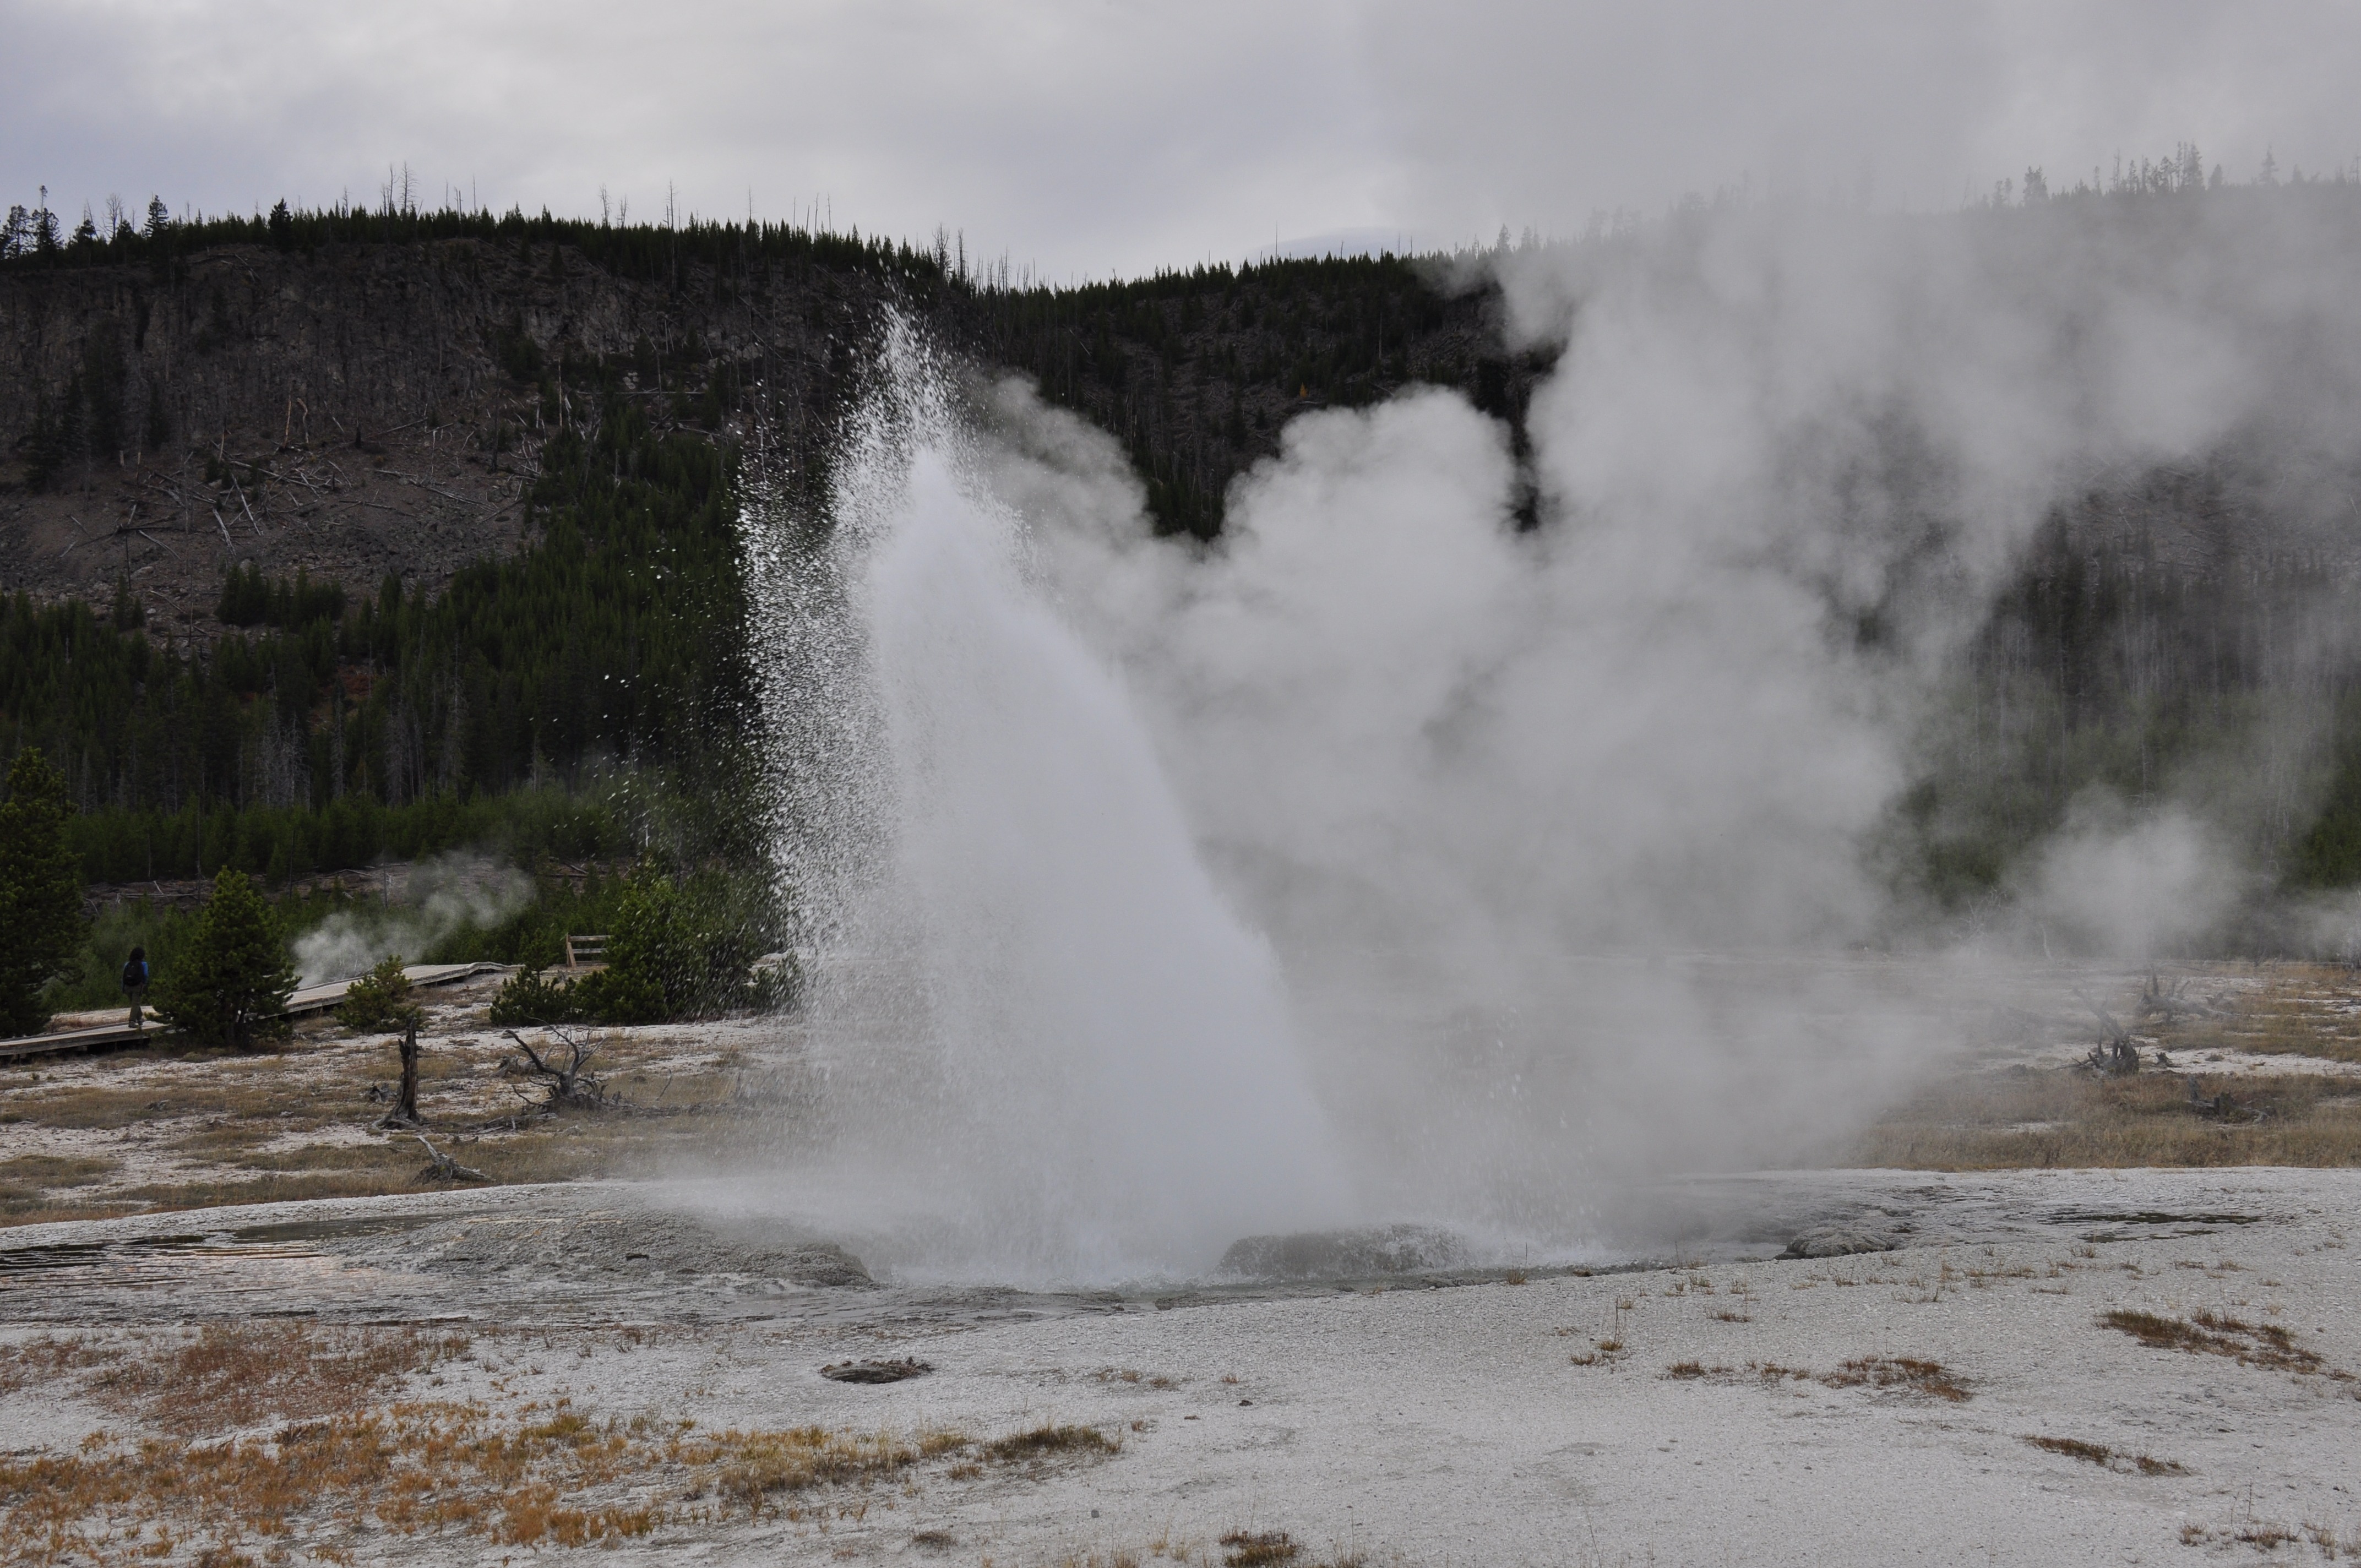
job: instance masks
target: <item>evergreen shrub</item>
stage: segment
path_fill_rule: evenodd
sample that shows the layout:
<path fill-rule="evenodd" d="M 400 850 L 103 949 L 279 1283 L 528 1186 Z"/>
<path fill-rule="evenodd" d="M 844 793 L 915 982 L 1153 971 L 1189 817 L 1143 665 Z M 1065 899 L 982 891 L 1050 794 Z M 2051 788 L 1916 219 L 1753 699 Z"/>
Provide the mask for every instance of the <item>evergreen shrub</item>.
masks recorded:
<path fill-rule="evenodd" d="M 413 986 L 403 972 L 404 961 L 400 955 L 391 955 L 379 961 L 368 973 L 352 982 L 336 1014 L 339 1022 L 357 1034 L 401 1028 L 423 1016 L 423 1008 L 412 1000 Z"/>
<path fill-rule="evenodd" d="M 227 868 L 216 874 L 211 897 L 181 959 L 158 982 L 155 1010 L 166 1022 L 206 1044 L 247 1050 L 261 1038 L 284 1034 L 288 1025 L 282 1011 L 295 988 L 295 975 L 280 920 L 247 878 L 240 872 Z"/>
<path fill-rule="evenodd" d="M 489 1023 L 501 1027 L 572 1023 L 582 1017 L 572 982 L 548 981 L 539 970 L 527 964 L 506 981 L 496 993 L 489 1010 Z"/>

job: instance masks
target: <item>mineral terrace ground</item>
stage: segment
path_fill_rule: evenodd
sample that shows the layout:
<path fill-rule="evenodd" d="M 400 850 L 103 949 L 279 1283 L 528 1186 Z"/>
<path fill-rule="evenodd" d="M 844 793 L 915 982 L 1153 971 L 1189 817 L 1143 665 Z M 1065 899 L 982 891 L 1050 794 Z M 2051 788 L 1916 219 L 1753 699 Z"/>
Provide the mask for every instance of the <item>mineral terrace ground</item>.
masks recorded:
<path fill-rule="evenodd" d="M 2122 1083 L 2067 1071 L 2088 1033 L 2038 997 L 2001 1015 L 1973 1065 L 1870 1130 L 1854 1161 L 1950 1167 L 1786 1171 L 1660 1184 L 1641 1206 L 1684 1237 L 1595 1273 L 1502 1269 L 1120 1294 L 1031 1294 L 876 1281 L 830 1239 L 727 1209 L 726 1184 L 680 1175 L 692 1149 L 711 1168 L 794 1116 L 806 1092 L 774 1029 L 748 1023 L 628 1032 L 607 1042 L 609 1078 L 640 1112 L 522 1120 L 479 995 L 438 998 L 424 1102 L 439 1145 L 502 1184 L 443 1190 L 418 1183 L 423 1150 L 368 1127 L 391 1052 L 324 1025 L 263 1058 L 166 1051 L 50 1061 L 0 1077 L 10 1218 L 0 1248 L 0 1562 L 553 1562 L 591 1546 L 625 1560 L 1295 1564 L 1339 1563 L 2172 1563 L 2361 1560 L 2361 1273 L 2356 1013 L 2342 970 L 2213 969 L 2180 977 L 2180 1005 L 2141 1014 L 2134 978 L 2104 990 L 2151 1064 Z M 915 1358 L 929 1370 L 889 1383 L 839 1382 L 822 1369 Z M 1775 1256 L 1806 1234 L 1895 1249 L 1805 1260 Z"/>

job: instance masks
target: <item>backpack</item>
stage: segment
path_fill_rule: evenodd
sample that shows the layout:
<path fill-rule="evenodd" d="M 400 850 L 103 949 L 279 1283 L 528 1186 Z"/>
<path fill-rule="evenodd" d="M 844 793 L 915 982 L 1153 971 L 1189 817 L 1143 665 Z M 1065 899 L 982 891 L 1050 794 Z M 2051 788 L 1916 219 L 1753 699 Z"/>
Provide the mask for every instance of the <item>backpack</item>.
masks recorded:
<path fill-rule="evenodd" d="M 122 970 L 122 984 L 124 989 L 129 990 L 148 983 L 148 967 L 144 961 L 137 959 L 128 959 Z"/>

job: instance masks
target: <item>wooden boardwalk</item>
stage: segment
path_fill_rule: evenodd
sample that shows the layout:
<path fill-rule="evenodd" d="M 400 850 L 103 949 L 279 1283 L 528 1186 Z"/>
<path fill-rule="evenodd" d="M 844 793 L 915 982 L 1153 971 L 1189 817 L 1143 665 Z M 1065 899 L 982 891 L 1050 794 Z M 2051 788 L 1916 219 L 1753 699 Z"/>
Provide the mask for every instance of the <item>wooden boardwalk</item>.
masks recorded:
<path fill-rule="evenodd" d="M 151 1021 L 146 1028 L 135 1030 L 124 1022 L 0 1041 L 0 1061 L 78 1051 L 117 1048 L 145 1045 L 171 1033 L 164 1025 Z M 462 964 L 408 966 L 403 971 L 414 986 L 428 987 L 456 983 L 486 973 L 506 972 L 506 965 L 479 962 Z M 342 1003 L 354 981 L 346 980 L 300 989 L 291 995 L 282 1016 L 299 1016 L 332 1009 Z"/>

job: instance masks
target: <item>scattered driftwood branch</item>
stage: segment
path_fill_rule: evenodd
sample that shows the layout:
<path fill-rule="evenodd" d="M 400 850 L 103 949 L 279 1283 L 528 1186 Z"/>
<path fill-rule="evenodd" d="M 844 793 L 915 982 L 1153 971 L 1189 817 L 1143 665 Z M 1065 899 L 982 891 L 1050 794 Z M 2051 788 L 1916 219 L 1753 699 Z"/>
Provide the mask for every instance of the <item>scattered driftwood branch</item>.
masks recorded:
<path fill-rule="evenodd" d="M 240 508 L 258 537 L 263 537 L 263 531 L 248 504 L 234 471 L 228 473 L 229 481 L 239 503 Z"/>
<path fill-rule="evenodd" d="M 2127 1039 L 2119 1039 L 2092 1047 L 2084 1059 L 2083 1064 L 2107 1077 L 2130 1076 L 2138 1073 L 2140 1063 L 2136 1047 Z"/>
<path fill-rule="evenodd" d="M 420 1179 L 448 1181 L 470 1181 L 489 1182 L 491 1179 L 481 1171 L 459 1164 L 448 1155 L 437 1150 L 423 1134 L 412 1134 L 426 1150 L 431 1162 L 421 1173 Z"/>
<path fill-rule="evenodd" d="M 2242 1102 L 2225 1089 L 2209 1096 L 2201 1092 L 2197 1081 L 2192 1078 L 2188 1085 L 2191 1109 L 2205 1119 L 2228 1123 L 2257 1123 L 2268 1119 L 2270 1113 L 2268 1106 L 2251 1101 Z"/>
<path fill-rule="evenodd" d="M 2183 1017 L 2211 1017 L 2225 1015 L 2224 1011 L 2205 1002 L 2190 999 L 2188 995 L 2189 977 L 2184 976 L 2169 985 L 2165 984 L 2157 971 L 2152 970 L 2144 986 L 2140 1001 L 2139 1016 L 2159 1015 L 2168 1024 Z"/>
<path fill-rule="evenodd" d="M 115 527 L 102 534 L 93 535 L 76 519 L 68 519 L 84 536 L 66 545 L 66 552 L 83 543 L 95 543 L 102 539 L 127 538 L 134 535 L 146 540 L 170 554 L 177 555 L 170 548 L 146 530 L 129 522 Z"/>
<path fill-rule="evenodd" d="M 388 467 L 382 471 L 389 477 L 461 504 L 472 506 L 477 503 L 472 499 L 440 488 L 423 477 Z"/>

